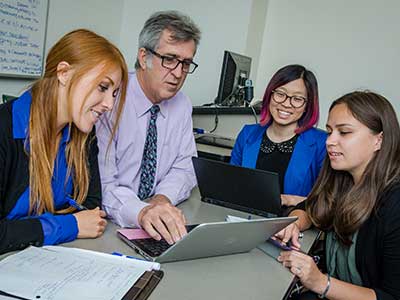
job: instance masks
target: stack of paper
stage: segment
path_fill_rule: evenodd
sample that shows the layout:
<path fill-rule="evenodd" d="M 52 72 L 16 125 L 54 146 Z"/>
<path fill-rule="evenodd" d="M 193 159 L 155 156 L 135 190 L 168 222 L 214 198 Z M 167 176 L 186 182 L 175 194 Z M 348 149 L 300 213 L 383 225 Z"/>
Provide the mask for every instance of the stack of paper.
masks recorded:
<path fill-rule="evenodd" d="M 0 262 L 0 291 L 23 298 L 44 300 L 61 299 L 94 299 L 98 300 L 121 299 L 145 271 L 161 268 L 158 263 L 150 262 L 111 255 L 87 250 L 54 246 L 41 247 L 43 248 L 30 247 L 16 254 L 7 257 Z"/>

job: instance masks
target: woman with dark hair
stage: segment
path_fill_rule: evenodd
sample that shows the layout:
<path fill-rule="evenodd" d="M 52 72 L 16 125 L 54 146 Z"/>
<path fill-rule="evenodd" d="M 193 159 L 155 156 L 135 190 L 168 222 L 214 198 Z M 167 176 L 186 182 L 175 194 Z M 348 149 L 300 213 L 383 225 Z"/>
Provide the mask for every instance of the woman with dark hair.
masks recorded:
<path fill-rule="evenodd" d="M 324 159 L 326 155 L 325 147 L 326 133 L 314 127 L 317 123 L 319 118 L 318 88 L 317 81 L 313 73 L 300 65 L 288 65 L 277 71 L 270 81 L 266 89 L 263 101 L 260 124 L 246 125 L 239 134 L 231 156 L 231 164 L 270 171 L 278 173 L 281 191 L 282 205 L 293 206 L 304 200 L 311 190 L 317 178 Z"/>
<path fill-rule="evenodd" d="M 0 253 L 21 249 L 31 245 L 37 246 L 58 244 L 71 241 L 77 238 L 95 238 L 103 233 L 107 224 L 105 212 L 101 210 L 101 187 L 97 156 L 98 150 L 94 126 L 104 112 L 109 111 L 113 108 L 117 96 L 120 96 L 116 110 L 116 121 L 111 132 L 115 132 L 125 99 L 128 73 L 125 61 L 120 51 L 106 39 L 89 30 L 79 29 L 64 35 L 50 50 L 47 56 L 44 75 L 33 83 L 31 87 L 17 99 L 0 106 Z"/>
<path fill-rule="evenodd" d="M 388 100 L 381 96 L 371 92 L 353 92 L 334 101 L 330 108 L 326 127 L 328 132 L 326 144 L 329 159 L 325 161 L 319 177 L 306 202 L 301 204 L 291 214 L 300 218 L 278 235 L 285 240 L 292 239 L 293 244 L 299 248 L 298 238 L 299 230 L 304 230 L 313 225 L 327 233 L 325 244 L 327 275 L 321 272 L 310 257 L 297 251 L 282 252 L 278 259 L 293 273 L 298 276 L 305 287 L 318 294 L 320 298 L 361 300 L 376 299 L 400 299 L 400 142 L 400 127 L 394 110 Z"/>

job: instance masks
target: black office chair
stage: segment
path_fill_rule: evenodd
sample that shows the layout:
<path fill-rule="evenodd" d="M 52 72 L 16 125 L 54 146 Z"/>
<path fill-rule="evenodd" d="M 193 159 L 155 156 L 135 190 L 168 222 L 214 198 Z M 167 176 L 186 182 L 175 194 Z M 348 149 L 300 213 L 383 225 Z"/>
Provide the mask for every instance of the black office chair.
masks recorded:
<path fill-rule="evenodd" d="M 5 103 L 12 100 L 17 98 L 17 97 L 9 95 L 3 94 L 2 95 L 2 103 Z"/>

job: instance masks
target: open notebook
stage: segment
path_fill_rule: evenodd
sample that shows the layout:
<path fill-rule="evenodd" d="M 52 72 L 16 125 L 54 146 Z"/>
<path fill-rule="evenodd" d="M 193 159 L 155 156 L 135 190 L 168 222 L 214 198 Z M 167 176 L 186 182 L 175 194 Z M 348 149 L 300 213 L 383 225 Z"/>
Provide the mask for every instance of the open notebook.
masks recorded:
<path fill-rule="evenodd" d="M 161 266 L 157 263 L 144 261 L 81 249 L 56 246 L 48 246 L 40 248 L 31 247 L 7 257 L 0 261 L 0 295 L 7 295 L 16 296 L 20 299 L 38 299 L 42 300 L 51 299 L 93 299 L 100 300 L 123 299 L 143 299 L 147 297 L 138 297 L 146 285 L 153 279 L 158 283 L 162 276 L 162 271 L 157 271 Z"/>

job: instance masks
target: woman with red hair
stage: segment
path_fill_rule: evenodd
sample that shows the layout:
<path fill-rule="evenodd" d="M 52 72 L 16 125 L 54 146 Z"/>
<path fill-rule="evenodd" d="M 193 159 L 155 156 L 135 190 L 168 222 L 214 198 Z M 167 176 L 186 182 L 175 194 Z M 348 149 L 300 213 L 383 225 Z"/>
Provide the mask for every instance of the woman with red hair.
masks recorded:
<path fill-rule="evenodd" d="M 31 87 L 16 100 L 0 105 L 0 253 L 23 249 L 29 245 L 42 246 L 69 242 L 77 238 L 95 238 L 103 234 L 107 224 L 105 212 L 101 210 L 101 187 L 97 156 L 98 152 L 97 140 L 94 126 L 102 114 L 113 109 L 115 102 L 116 121 L 112 129 L 115 133 L 125 100 L 128 73 L 126 64 L 121 52 L 105 38 L 91 31 L 84 29 L 77 29 L 63 36 L 50 50 L 47 57 L 43 76 L 33 83 Z"/>

